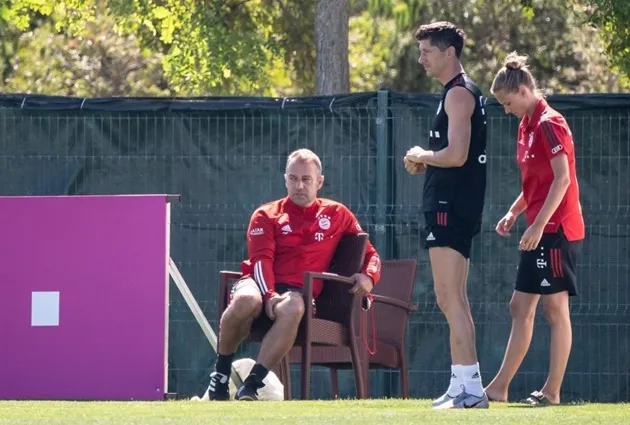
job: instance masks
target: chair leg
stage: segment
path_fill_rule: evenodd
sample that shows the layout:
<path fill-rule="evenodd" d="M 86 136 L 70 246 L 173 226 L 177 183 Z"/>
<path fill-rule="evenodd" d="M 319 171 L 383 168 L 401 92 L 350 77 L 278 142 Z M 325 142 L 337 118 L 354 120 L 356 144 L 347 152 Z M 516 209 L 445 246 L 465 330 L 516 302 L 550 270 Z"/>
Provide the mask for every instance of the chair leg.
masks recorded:
<path fill-rule="evenodd" d="M 289 362 L 288 355 L 283 357 L 281 364 L 281 368 L 283 377 L 284 395 L 284 400 L 291 400 L 291 385 L 290 366 Z"/>
<path fill-rule="evenodd" d="M 401 395 L 402 399 L 409 399 L 409 391 L 408 372 L 406 359 L 406 355 L 403 346 L 398 348 L 399 355 L 400 373 Z"/>
<path fill-rule="evenodd" d="M 302 366 L 301 399 L 304 400 L 310 400 L 310 386 L 311 346 L 310 341 L 307 340 L 302 346 Z"/>
<path fill-rule="evenodd" d="M 357 399 L 365 398 L 364 374 L 363 370 L 364 362 L 364 357 L 359 352 L 358 346 L 357 339 L 352 339 L 350 345 L 352 361 L 353 365 L 353 369 L 355 377 L 355 384 L 357 396 Z"/>
<path fill-rule="evenodd" d="M 361 350 L 362 362 L 363 384 L 363 398 L 370 398 L 370 354 L 365 350 Z"/>
<path fill-rule="evenodd" d="M 339 393 L 338 372 L 336 368 L 330 368 L 330 375 L 332 391 L 332 398 L 334 399 L 338 399 L 339 397 Z"/>

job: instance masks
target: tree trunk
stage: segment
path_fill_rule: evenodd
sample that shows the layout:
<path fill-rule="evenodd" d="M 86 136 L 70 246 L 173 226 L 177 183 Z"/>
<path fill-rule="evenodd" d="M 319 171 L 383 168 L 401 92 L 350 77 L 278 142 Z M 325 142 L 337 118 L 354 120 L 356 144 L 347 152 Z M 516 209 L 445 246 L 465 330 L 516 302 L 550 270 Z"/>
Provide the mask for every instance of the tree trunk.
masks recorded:
<path fill-rule="evenodd" d="M 316 11 L 315 24 L 316 48 L 316 87 L 318 95 L 328 95 L 349 92 L 349 66 L 348 55 L 349 21 L 350 9 L 349 0 L 318 0 Z"/>

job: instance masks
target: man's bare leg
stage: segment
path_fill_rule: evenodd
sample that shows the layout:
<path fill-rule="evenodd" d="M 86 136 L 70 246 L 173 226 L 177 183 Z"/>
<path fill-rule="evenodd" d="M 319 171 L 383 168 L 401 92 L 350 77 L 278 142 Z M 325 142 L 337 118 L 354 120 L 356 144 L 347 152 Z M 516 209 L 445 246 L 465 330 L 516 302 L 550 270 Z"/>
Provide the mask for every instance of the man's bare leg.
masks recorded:
<path fill-rule="evenodd" d="M 228 378 L 231 373 L 231 365 L 238 345 L 245 339 L 250 331 L 253 322 L 262 310 L 262 297 L 256 284 L 251 278 L 238 282 L 231 301 L 220 319 L 216 364 L 212 373 L 208 389 L 208 397 L 213 400 L 229 400 Z"/>
<path fill-rule="evenodd" d="M 275 308 L 276 318 L 273 325 L 263 339 L 257 362 L 269 369 L 274 368 L 277 364 L 290 350 L 293 347 L 299 326 L 305 310 L 302 294 L 299 292 L 287 292 L 284 300 L 279 302 Z"/>
<path fill-rule="evenodd" d="M 247 281 L 247 283 L 243 282 L 234 293 L 233 298 L 224 312 L 221 318 L 219 326 L 218 351 L 218 355 L 229 355 L 235 353 L 238 346 L 249 334 L 253 322 L 260 313 L 263 305 L 261 294 L 255 283 Z"/>
<path fill-rule="evenodd" d="M 491 400 L 500 401 L 507 401 L 509 386 L 524 358 L 532 341 L 535 314 L 540 295 L 514 291 L 513 296 L 510 302 L 510 311 L 512 318 L 512 326 L 503 361 L 499 371 L 495 377 L 486 388 L 486 393 Z"/>
<path fill-rule="evenodd" d="M 450 398 L 453 398 L 461 392 L 461 388 L 464 384 L 463 380 L 463 376 L 460 369 L 462 365 L 453 363 L 451 366 L 451 376 L 449 386 L 446 393 L 433 401 L 433 405 L 436 406 L 446 401 Z M 470 310 L 470 307 L 467 295 L 467 281 L 469 266 L 469 260 L 466 260 L 466 271 L 463 280 L 461 294 L 465 304 Z M 453 359 L 453 348 L 456 344 L 454 334 L 450 332 L 449 337 L 451 356 Z M 473 342 L 475 338 L 473 332 Z"/>
<path fill-rule="evenodd" d="M 434 287 L 438 305 L 445 316 L 449 325 L 450 333 L 450 346 L 453 369 L 453 374 L 458 375 L 458 383 L 463 377 L 463 383 L 468 393 L 477 396 L 482 396 L 483 392 L 477 359 L 475 339 L 475 331 L 467 296 L 465 292 L 469 261 L 455 250 L 447 247 L 434 247 L 429 250 L 431 265 L 434 281 Z M 462 388 L 449 388 L 448 394 L 452 397 L 462 391 Z"/>
<path fill-rule="evenodd" d="M 541 391 L 551 403 L 559 403 L 561 387 L 571 350 L 572 344 L 572 329 L 570 316 L 568 291 L 564 291 L 559 293 L 543 296 L 543 311 L 551 329 L 550 366 L 548 378 Z"/>
<path fill-rule="evenodd" d="M 276 304 L 275 309 L 275 318 L 274 323 L 263 339 L 258 357 L 257 362 L 252 369 L 249 376 L 245 379 L 243 387 L 242 386 L 235 397 L 240 400 L 257 400 L 257 394 L 256 390 L 264 386 L 263 382 L 269 371 L 274 368 L 279 361 L 288 353 L 294 344 L 297 333 L 305 308 L 301 292 L 288 292 L 283 295 L 284 299 Z"/>

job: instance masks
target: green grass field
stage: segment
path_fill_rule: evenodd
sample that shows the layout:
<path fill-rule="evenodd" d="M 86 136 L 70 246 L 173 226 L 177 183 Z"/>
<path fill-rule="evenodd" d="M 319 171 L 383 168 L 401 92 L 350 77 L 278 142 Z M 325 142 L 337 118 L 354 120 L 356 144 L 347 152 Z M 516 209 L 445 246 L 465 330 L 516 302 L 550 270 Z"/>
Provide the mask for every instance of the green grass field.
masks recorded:
<path fill-rule="evenodd" d="M 370 400 L 364 401 L 342 400 L 332 401 L 242 402 L 229 402 L 225 403 L 180 401 L 151 402 L 0 402 L 0 424 L 39 425 L 48 424 L 71 425 L 105 424 L 118 425 L 127 424 L 168 425 L 239 425 L 269 423 L 275 425 L 335 424 L 352 425 L 388 424 L 477 425 L 545 425 L 630 424 L 630 404 L 580 404 L 552 407 L 534 408 L 519 404 L 493 403 L 488 410 L 480 409 L 432 411 L 428 400 Z"/>

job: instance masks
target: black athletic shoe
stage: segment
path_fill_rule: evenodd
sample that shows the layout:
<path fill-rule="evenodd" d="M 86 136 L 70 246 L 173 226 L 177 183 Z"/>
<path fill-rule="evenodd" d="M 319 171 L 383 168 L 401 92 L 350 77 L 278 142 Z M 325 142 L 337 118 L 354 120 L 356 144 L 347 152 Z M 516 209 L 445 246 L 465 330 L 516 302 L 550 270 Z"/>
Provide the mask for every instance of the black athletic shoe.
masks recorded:
<path fill-rule="evenodd" d="M 265 385 L 259 377 L 254 373 L 250 373 L 250 374 L 238 390 L 235 396 L 235 400 L 246 401 L 258 401 L 258 396 L 257 389 L 264 387 Z"/>
<path fill-rule="evenodd" d="M 225 401 L 230 399 L 228 383 L 228 376 L 215 371 L 210 374 L 211 379 L 209 384 L 208 391 L 209 399 L 219 401 Z"/>
<path fill-rule="evenodd" d="M 238 390 L 235 396 L 235 400 L 244 401 L 257 401 L 258 399 L 257 389 L 252 387 L 249 385 L 243 384 Z"/>

